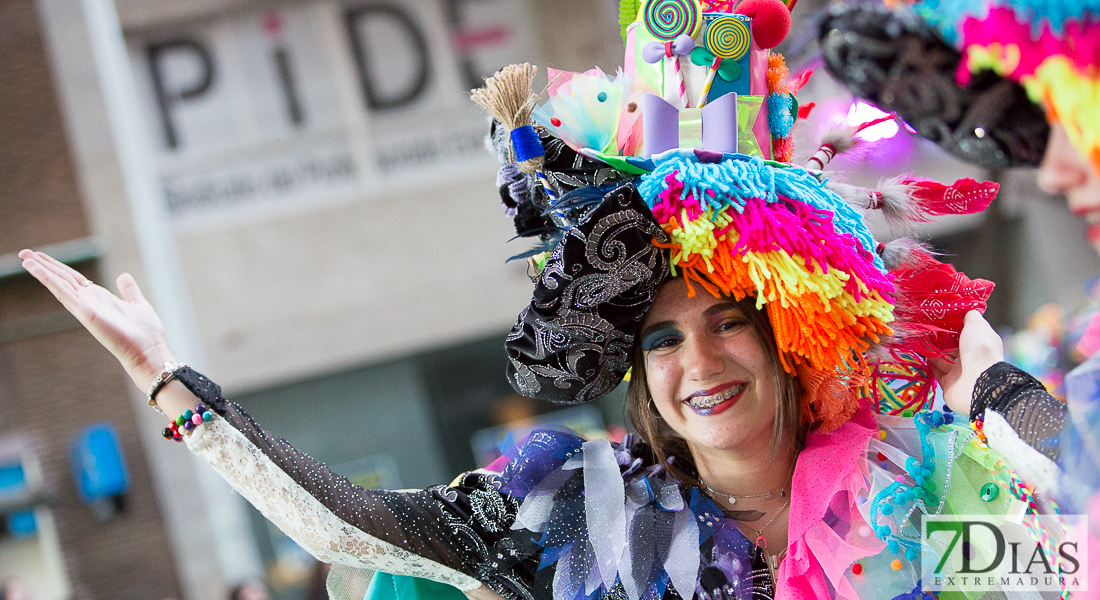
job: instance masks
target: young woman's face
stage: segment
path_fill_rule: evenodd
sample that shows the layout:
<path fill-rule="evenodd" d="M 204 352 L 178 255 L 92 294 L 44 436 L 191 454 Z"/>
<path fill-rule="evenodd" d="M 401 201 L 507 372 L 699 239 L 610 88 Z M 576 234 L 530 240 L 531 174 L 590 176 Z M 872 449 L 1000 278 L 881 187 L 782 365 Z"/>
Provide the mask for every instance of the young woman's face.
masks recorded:
<path fill-rule="evenodd" d="M 1085 160 L 1071 143 L 1062 125 L 1053 123 L 1047 149 L 1040 167 L 1038 177 L 1040 187 L 1048 193 L 1064 195 L 1071 210 L 1089 223 L 1088 241 L 1100 252 L 1100 177 L 1092 166 Z"/>
<path fill-rule="evenodd" d="M 686 285 L 682 279 L 674 279 L 660 288 L 641 328 L 641 341 L 649 390 L 661 418 L 695 450 L 718 450 L 765 451 L 771 438 L 777 403 L 776 374 L 764 345 L 747 318 L 731 298 L 716 298 L 700 289 L 694 298 L 688 298 Z"/>

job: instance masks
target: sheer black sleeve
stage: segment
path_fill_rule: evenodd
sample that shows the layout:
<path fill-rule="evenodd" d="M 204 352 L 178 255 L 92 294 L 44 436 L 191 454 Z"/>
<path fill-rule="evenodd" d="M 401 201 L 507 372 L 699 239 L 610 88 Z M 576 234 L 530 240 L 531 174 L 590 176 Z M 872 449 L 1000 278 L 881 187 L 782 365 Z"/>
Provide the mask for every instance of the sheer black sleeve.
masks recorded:
<path fill-rule="evenodd" d="M 1001 414 L 1025 442 L 1052 460 L 1057 460 L 1059 452 L 1058 437 L 1064 427 L 1067 412 L 1066 405 L 1048 393 L 1043 385 L 1031 375 L 1005 362 L 1000 362 L 988 369 L 980 375 L 975 385 L 971 407 L 971 419 L 978 417 L 988 409 Z"/>
<path fill-rule="evenodd" d="M 501 481 L 493 474 L 467 473 L 453 485 L 406 491 L 367 490 L 357 485 L 260 427 L 242 408 L 225 400 L 216 384 L 192 371 L 180 379 L 220 416 L 200 426 L 187 439 L 188 446 L 224 477 L 240 494 L 297 543 L 323 562 L 423 578 L 446 583 L 462 590 L 473 590 L 484 584 L 508 598 L 521 597 L 528 581 L 515 574 L 517 565 L 504 569 L 497 555 L 508 545 L 499 543 L 509 534 L 520 502 L 499 491 Z"/>

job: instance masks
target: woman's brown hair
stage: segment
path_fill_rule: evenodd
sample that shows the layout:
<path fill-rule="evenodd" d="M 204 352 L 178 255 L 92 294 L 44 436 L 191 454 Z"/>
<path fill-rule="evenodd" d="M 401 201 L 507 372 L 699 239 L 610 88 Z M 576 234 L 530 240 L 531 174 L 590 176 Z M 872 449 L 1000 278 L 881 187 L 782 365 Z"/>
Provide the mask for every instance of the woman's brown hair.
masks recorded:
<path fill-rule="evenodd" d="M 631 379 L 627 388 L 626 411 L 631 424 L 641 437 L 650 445 L 657 461 L 665 465 L 672 476 L 689 485 L 698 485 L 698 475 L 687 442 L 667 425 L 656 411 L 647 385 L 645 354 L 641 347 L 640 335 L 633 344 Z M 797 453 L 804 447 L 807 430 L 801 414 L 801 389 L 796 379 L 781 367 L 773 330 L 766 313 L 756 307 L 756 298 L 746 297 L 736 303 L 764 347 L 774 373 L 777 398 L 776 410 L 771 440 L 768 447 L 769 457 L 774 458 L 784 446 L 784 431 L 794 431 L 794 448 Z"/>

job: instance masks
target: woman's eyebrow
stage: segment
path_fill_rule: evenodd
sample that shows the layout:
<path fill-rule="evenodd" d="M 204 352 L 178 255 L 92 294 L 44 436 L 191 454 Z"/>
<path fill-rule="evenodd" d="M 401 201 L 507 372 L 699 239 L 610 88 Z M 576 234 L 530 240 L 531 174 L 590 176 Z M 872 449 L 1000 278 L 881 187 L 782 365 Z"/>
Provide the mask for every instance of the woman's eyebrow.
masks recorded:
<path fill-rule="evenodd" d="M 708 307 L 703 313 L 703 317 L 708 318 L 717 314 L 731 310 L 736 310 L 740 312 L 740 306 L 734 302 L 721 302 Z"/>
<path fill-rule="evenodd" d="M 639 335 L 640 339 L 645 337 L 656 331 L 667 328 L 673 328 L 676 326 L 676 322 L 671 320 L 664 321 L 652 324 L 643 329 Z"/>

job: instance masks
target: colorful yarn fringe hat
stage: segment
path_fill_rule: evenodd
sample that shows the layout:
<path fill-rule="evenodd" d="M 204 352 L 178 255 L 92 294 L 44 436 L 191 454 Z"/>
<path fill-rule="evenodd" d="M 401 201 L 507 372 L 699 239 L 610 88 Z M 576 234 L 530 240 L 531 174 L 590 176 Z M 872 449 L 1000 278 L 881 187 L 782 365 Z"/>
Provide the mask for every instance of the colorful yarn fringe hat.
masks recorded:
<path fill-rule="evenodd" d="M 922 110 L 898 94 L 883 93 L 886 88 L 900 88 L 896 80 L 915 70 L 924 70 L 918 65 L 906 65 L 901 53 L 895 54 L 893 64 L 884 65 L 883 56 L 870 57 L 868 41 L 883 42 L 901 48 L 913 36 L 957 48 L 956 59 L 925 66 L 954 77 L 946 82 L 962 100 L 962 109 L 950 107 L 954 103 L 924 100 L 931 110 L 969 112 L 968 131 L 955 131 L 954 140 L 945 139 L 942 129 L 918 127 L 918 131 L 952 150 L 951 143 L 960 141 L 981 147 L 980 138 L 1005 138 L 1019 153 L 1005 152 L 1009 162 L 1001 164 L 980 151 L 959 153 L 966 159 L 993 166 L 1037 164 L 1046 143 L 1046 130 L 1034 124 L 1036 110 L 1021 105 L 1027 100 L 1041 108 L 1049 122 L 1062 124 L 1075 148 L 1100 174 L 1100 0 L 919 0 L 907 7 L 902 1 L 892 10 L 867 4 L 835 6 L 823 24 L 822 39 L 828 68 L 858 94 L 871 99 L 909 119 L 912 112 L 919 120 Z M 1024 94 L 1005 92 L 1003 81 L 1019 85 Z M 924 61 L 944 53 L 924 51 Z M 923 85 L 930 89 L 936 87 L 925 78 Z M 995 101 L 980 102 L 982 94 Z M 878 78 L 873 74 L 888 72 L 889 76 Z M 883 71 L 867 67 L 877 63 Z"/>
<path fill-rule="evenodd" d="M 627 66 L 612 76 L 595 69 L 584 73 L 548 72 L 547 100 L 536 107 L 533 66 L 516 64 L 495 75 L 473 97 L 494 115 L 493 143 L 504 163 L 498 183 L 521 236 L 541 238 L 525 257 L 537 272 L 534 300 L 520 315 L 506 343 L 509 380 L 519 394 L 564 403 L 592 401 L 619 384 L 630 365 L 634 337 L 660 284 L 669 276 L 683 277 L 691 293 L 754 299 L 771 321 L 783 369 L 797 377 L 803 389 L 805 419 L 827 430 L 842 425 L 864 401 L 874 400 L 885 413 L 919 409 L 930 399 L 930 385 L 914 393 L 878 383 L 889 372 L 910 380 L 930 377 L 924 357 L 952 352 L 966 311 L 983 308 L 993 285 L 968 279 L 909 240 L 878 243 L 865 225 L 860 209 L 881 210 L 895 223 L 925 220 L 927 215 L 972 213 L 984 209 L 996 194 L 998 185 L 965 180 L 949 185 L 913 178 L 886 179 L 875 190 L 834 183 L 822 171 L 834 155 L 858 144 L 858 127 L 838 127 L 828 132 L 808 168 L 793 163 L 791 128 L 810 109 L 798 106 L 796 95 L 811 73 L 790 76 L 781 55 L 769 52 L 790 30 L 789 8 L 778 0 L 699 3 L 695 0 L 624 1 L 621 6 Z"/>

